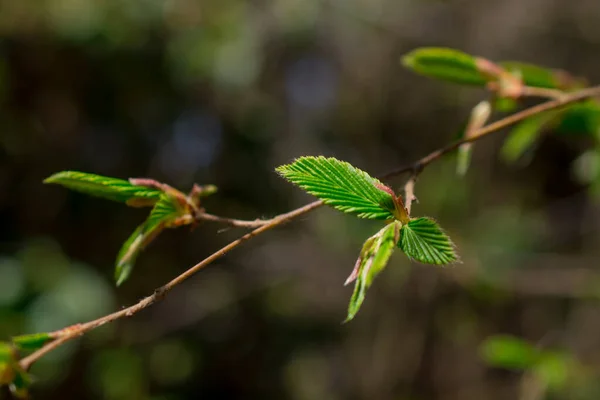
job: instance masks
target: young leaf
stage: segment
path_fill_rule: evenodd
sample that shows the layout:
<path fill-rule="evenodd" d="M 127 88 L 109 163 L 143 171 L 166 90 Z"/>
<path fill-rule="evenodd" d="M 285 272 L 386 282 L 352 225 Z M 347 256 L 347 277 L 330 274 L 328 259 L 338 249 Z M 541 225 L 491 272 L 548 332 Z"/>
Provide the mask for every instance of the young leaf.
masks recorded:
<path fill-rule="evenodd" d="M 573 78 L 569 76 L 566 72 L 539 66 L 527 63 L 512 61 L 505 61 L 498 64 L 510 73 L 521 78 L 525 86 L 558 89 L 562 90 L 571 88 L 575 83 Z"/>
<path fill-rule="evenodd" d="M 520 369 L 518 370 L 528 369 L 534 366 L 540 358 L 540 351 L 529 343 L 521 339 L 512 336 L 502 335 L 498 335 L 487 338 L 480 348 L 480 353 L 485 361 L 492 366 L 510 369 Z"/>
<path fill-rule="evenodd" d="M 165 194 L 161 196 L 159 200 L 155 205 L 146 221 L 138 227 L 122 246 L 118 254 L 115 266 L 115 277 L 117 286 L 120 286 L 130 275 L 136 260 L 140 252 L 149 244 L 153 241 L 164 228 L 175 226 L 175 222 L 188 216 L 187 220 L 190 224 L 193 220 L 179 204 L 176 200 Z"/>
<path fill-rule="evenodd" d="M 345 322 L 352 320 L 361 307 L 365 297 L 366 291 L 371 285 L 376 276 L 384 269 L 397 244 L 399 237 L 399 231 L 401 224 L 398 220 L 387 225 L 376 234 L 368 239 L 364 244 L 359 257 L 356 263 L 355 268 L 345 284 L 349 283 L 356 280 L 355 287 L 349 304 L 347 317 Z"/>
<path fill-rule="evenodd" d="M 0 385 L 9 385 L 9 388 L 13 396 L 17 398 L 26 398 L 28 393 L 27 389 L 31 383 L 31 379 L 27 373 L 20 366 L 17 358 L 17 354 L 14 348 L 10 343 L 0 342 Z"/>
<path fill-rule="evenodd" d="M 464 131 L 463 138 L 468 139 L 476 136 L 477 131 L 485 125 L 491 114 L 492 108 L 489 101 L 482 101 L 473 108 L 467 125 Z M 464 176 L 466 173 L 470 165 L 473 143 L 465 143 L 458 147 L 457 162 L 457 174 Z"/>
<path fill-rule="evenodd" d="M 72 190 L 114 201 L 121 202 L 125 202 L 133 206 L 151 206 L 158 200 L 162 192 L 155 188 L 134 185 L 125 180 L 109 177 L 75 171 L 64 171 L 55 174 L 45 179 L 43 183 L 49 183 L 58 184 Z"/>
<path fill-rule="evenodd" d="M 29 351 L 33 351 L 38 349 L 42 347 L 47 343 L 55 339 L 48 333 L 35 333 L 37 334 L 32 334 L 17 336 L 11 339 L 12 343 L 20 350 Z"/>
<path fill-rule="evenodd" d="M 422 75 L 443 80 L 461 84 L 484 86 L 491 79 L 483 74 L 478 67 L 477 62 L 478 58 L 460 51 L 448 48 L 425 47 L 416 49 L 402 57 L 402 62 L 404 66 Z"/>
<path fill-rule="evenodd" d="M 279 174 L 291 182 L 297 185 L 311 194 L 323 200 L 327 204 L 343 212 L 356 215 L 361 218 L 376 219 L 394 219 L 395 206 L 394 197 L 382 188 L 386 188 L 381 182 L 346 162 L 340 161 L 334 158 L 326 158 L 322 156 L 314 157 L 299 157 L 291 164 L 281 166 L 276 169 Z"/>
<path fill-rule="evenodd" d="M 500 151 L 500 156 L 505 162 L 510 164 L 516 162 L 535 142 L 542 130 L 556 118 L 557 114 L 554 112 L 546 112 L 527 118 L 515 126 L 511 131 L 505 140 Z"/>
<path fill-rule="evenodd" d="M 2 385 L 9 384 L 14 379 L 15 373 L 12 367 L 14 360 L 14 348 L 9 344 L 4 342 L 0 342 L 0 386 Z"/>
<path fill-rule="evenodd" d="M 428 264 L 443 265 L 458 261 L 458 257 L 455 251 L 455 248 L 449 237 L 445 234 L 436 222 L 426 217 L 414 218 L 407 224 L 402 226 L 400 233 L 400 237 L 399 246 L 409 258 L 413 259 L 422 263 Z"/>

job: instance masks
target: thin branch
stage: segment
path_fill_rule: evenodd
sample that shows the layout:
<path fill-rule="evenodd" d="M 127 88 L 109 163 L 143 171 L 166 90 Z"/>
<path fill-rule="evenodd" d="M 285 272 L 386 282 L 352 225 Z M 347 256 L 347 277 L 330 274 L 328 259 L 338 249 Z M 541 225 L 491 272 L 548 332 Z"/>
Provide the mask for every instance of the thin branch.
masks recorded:
<path fill-rule="evenodd" d="M 250 228 L 255 228 L 266 225 L 272 222 L 274 219 L 270 219 L 262 220 L 264 219 L 248 220 L 241 220 L 223 217 L 218 216 L 204 212 L 197 215 L 195 219 L 198 221 L 207 221 L 221 223 L 235 227 Z"/>
<path fill-rule="evenodd" d="M 494 133 L 535 115 L 548 111 L 562 108 L 568 105 L 585 100 L 589 98 L 600 96 L 600 86 L 583 89 L 566 95 L 560 99 L 548 101 L 521 111 L 489 124 L 479 130 L 471 137 L 456 141 L 447 146 L 432 152 L 414 163 L 391 171 L 382 176 L 381 179 L 386 179 L 408 172 L 415 170 L 419 172 L 429 164 L 446 154 L 458 148 L 461 144 L 473 142 L 477 141 Z"/>
<path fill-rule="evenodd" d="M 186 280 L 211 263 L 250 239 L 278 226 L 318 208 L 323 205 L 323 201 L 316 201 L 304 206 L 266 221 L 241 221 L 213 216 L 205 213 L 205 219 L 248 227 L 259 224 L 257 228 L 225 246 L 158 289 L 151 295 L 143 299 L 136 304 L 122 310 L 89 322 L 77 325 L 57 332 L 58 338 L 20 361 L 20 366 L 27 371 L 34 362 L 46 354 L 64 343 L 82 335 L 89 331 L 119 319 L 133 316 L 142 310 L 163 299 L 169 291 Z M 465 143 L 473 142 L 534 115 L 593 97 L 600 96 L 600 85 L 569 94 L 558 100 L 549 101 L 522 111 L 490 124 L 480 129 L 472 137 L 461 140 L 433 152 L 410 165 L 391 171 L 379 179 L 386 179 L 403 173 L 412 171 L 413 175 L 409 180 L 405 189 L 407 196 L 406 205 L 409 210 L 414 198 L 414 183 L 417 176 L 426 166 Z"/>

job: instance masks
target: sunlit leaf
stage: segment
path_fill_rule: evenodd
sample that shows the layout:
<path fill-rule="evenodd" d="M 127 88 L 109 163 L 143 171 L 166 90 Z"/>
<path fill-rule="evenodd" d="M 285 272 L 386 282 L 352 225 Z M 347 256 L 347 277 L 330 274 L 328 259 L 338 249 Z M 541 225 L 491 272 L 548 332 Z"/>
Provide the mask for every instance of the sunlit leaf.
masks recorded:
<path fill-rule="evenodd" d="M 412 219 L 408 224 L 402 226 L 400 233 L 400 237 L 399 246 L 409 258 L 425 264 L 446 265 L 458 261 L 458 257 L 455 250 L 455 246 L 447 235 L 443 231 L 436 222 L 429 218 L 425 217 Z"/>
<path fill-rule="evenodd" d="M 512 336 L 502 335 L 496 335 L 488 338 L 481 346 L 480 351 L 483 358 L 491 366 L 509 369 L 516 369 L 521 370 L 533 367 L 540 360 L 540 351 L 528 342 Z"/>
<path fill-rule="evenodd" d="M 159 200 L 155 205 L 146 221 L 138 227 L 122 246 L 118 254 L 115 266 L 115 278 L 117 286 L 120 286 L 130 275 L 136 260 L 141 251 L 156 238 L 159 233 L 165 228 L 173 225 L 174 221 L 183 216 L 185 212 L 174 199 L 165 194 L 161 196 Z M 189 222 L 192 222 L 191 216 Z"/>
<path fill-rule="evenodd" d="M 356 281 L 354 291 L 350 300 L 346 322 L 353 319 L 360 308 L 365 299 L 366 291 L 371 285 L 376 276 L 384 269 L 396 246 L 399 238 L 399 231 L 401 224 L 398 220 L 387 225 L 376 234 L 368 239 L 364 244 L 354 270 L 346 282 L 348 284 L 354 280 Z"/>
<path fill-rule="evenodd" d="M 12 337 L 11 342 L 20 350 L 31 351 L 36 350 L 42 347 L 47 343 L 55 339 L 48 333 L 35 333 L 37 334 L 19 335 L 21 336 Z"/>
<path fill-rule="evenodd" d="M 291 182 L 297 185 L 311 194 L 323 200 L 327 204 L 343 212 L 353 214 L 361 218 L 378 219 L 390 219 L 394 217 L 395 205 L 393 195 L 379 187 L 385 187 L 381 182 L 346 162 L 340 161 L 334 158 L 319 157 L 300 157 L 291 164 L 281 166 L 276 169 L 278 173 Z"/>
<path fill-rule="evenodd" d="M 491 79 L 481 72 L 477 64 L 478 58 L 460 51 L 448 48 L 425 47 L 416 49 L 410 52 L 402 57 L 402 62 L 404 66 L 422 75 L 429 77 L 462 84 L 483 86 Z"/>
<path fill-rule="evenodd" d="M 151 206 L 158 200 L 162 192 L 157 189 L 134 185 L 125 180 L 109 177 L 75 171 L 64 171 L 55 174 L 45 179 L 44 183 L 58 184 L 75 191 L 81 192 L 90 195 L 114 201 L 123 202 L 133 206 Z"/>
<path fill-rule="evenodd" d="M 505 140 L 501 149 L 500 154 L 501 158 L 506 162 L 510 164 L 516 162 L 527 150 L 531 148 L 543 130 L 556 119 L 558 113 L 552 112 L 546 112 L 528 118 L 517 124 L 511 131 Z"/>

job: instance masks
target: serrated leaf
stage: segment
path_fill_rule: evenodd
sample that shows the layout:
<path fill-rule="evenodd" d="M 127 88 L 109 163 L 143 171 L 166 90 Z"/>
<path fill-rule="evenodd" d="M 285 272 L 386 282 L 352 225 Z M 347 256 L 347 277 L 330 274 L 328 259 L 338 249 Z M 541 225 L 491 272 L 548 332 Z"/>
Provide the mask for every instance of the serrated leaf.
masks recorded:
<path fill-rule="evenodd" d="M 182 216 L 185 212 L 174 199 L 165 194 L 163 194 L 155 205 L 146 221 L 138 227 L 122 246 L 118 254 L 115 266 L 115 280 L 118 287 L 127 280 L 131 273 L 136 260 L 141 251 L 154 240 L 163 229 L 170 226 L 174 221 Z"/>
<path fill-rule="evenodd" d="M 457 50 L 448 48 L 425 47 L 416 49 L 410 52 L 402 57 L 402 62 L 404 66 L 422 75 L 451 82 L 462 84 L 484 86 L 490 79 L 480 72 L 477 65 L 477 58 L 473 56 Z"/>
<path fill-rule="evenodd" d="M 449 237 L 443 231 L 435 221 L 426 217 L 411 219 L 409 223 L 402 226 L 400 233 L 400 237 L 399 246 L 409 258 L 425 264 L 443 265 L 452 263 L 458 261 L 458 257 L 455 251 L 455 247 Z"/>
<path fill-rule="evenodd" d="M 11 339 L 12 343 L 20 350 L 29 351 L 33 351 L 38 349 L 42 347 L 47 343 L 55 339 L 48 333 L 35 333 L 37 334 L 32 334 L 16 336 Z"/>
<path fill-rule="evenodd" d="M 322 156 L 314 157 L 299 157 L 291 164 L 281 166 L 276 169 L 279 174 L 291 182 L 297 185 L 311 194 L 323 200 L 325 204 L 329 205 L 343 212 L 355 215 L 361 218 L 376 219 L 394 219 L 394 199 L 391 194 L 379 188 L 384 186 L 380 181 L 347 163 L 333 158 L 326 158 Z"/>
<path fill-rule="evenodd" d="M 352 320 L 356 315 L 365 299 L 366 291 L 371 285 L 376 276 L 384 269 L 396 246 L 399 238 L 399 231 L 401 224 L 399 221 L 394 221 L 383 228 L 376 234 L 369 238 L 364 244 L 354 270 L 346 282 L 346 285 L 356 279 L 355 287 L 349 304 L 347 317 L 345 322 Z"/>
<path fill-rule="evenodd" d="M 553 112 L 546 112 L 528 118 L 517 124 L 510 132 L 504 142 L 500 151 L 500 158 L 507 163 L 511 164 L 517 161 L 527 150 L 531 148 L 539 136 L 542 130 L 550 124 L 557 117 L 557 113 Z"/>
<path fill-rule="evenodd" d="M 45 179 L 43 183 L 59 184 L 69 189 L 90 195 L 114 201 L 127 203 L 133 206 L 152 206 L 160 197 L 162 192 L 157 189 L 134 185 L 125 180 L 93 174 L 75 171 L 64 171 L 55 174 Z"/>

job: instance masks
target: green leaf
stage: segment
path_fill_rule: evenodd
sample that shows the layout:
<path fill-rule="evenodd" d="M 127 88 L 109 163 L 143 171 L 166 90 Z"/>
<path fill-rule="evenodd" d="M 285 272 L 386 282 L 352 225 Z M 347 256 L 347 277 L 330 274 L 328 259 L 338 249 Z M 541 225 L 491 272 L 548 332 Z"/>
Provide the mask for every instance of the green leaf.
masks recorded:
<path fill-rule="evenodd" d="M 138 227 L 122 246 L 118 254 L 115 266 L 115 280 L 118 287 L 127 280 L 131 273 L 136 260 L 141 251 L 154 240 L 165 227 L 170 227 L 175 220 L 183 215 L 185 211 L 178 206 L 177 201 L 164 193 L 155 205 L 146 221 Z"/>
<path fill-rule="evenodd" d="M 512 61 L 505 61 L 498 64 L 512 74 L 521 78 L 523 82 L 526 86 L 560 89 L 564 89 L 564 83 L 561 79 L 560 71 L 527 63 Z"/>
<path fill-rule="evenodd" d="M 9 384 L 13 380 L 15 373 L 12 367 L 14 356 L 14 348 L 8 343 L 4 342 L 0 342 L 0 386 L 2 385 Z"/>
<path fill-rule="evenodd" d="M 329 205 L 343 212 L 355 215 L 361 218 L 376 219 L 390 219 L 394 218 L 395 205 L 393 195 L 380 188 L 386 188 L 381 182 L 346 162 L 340 161 L 334 158 L 326 158 L 322 156 L 314 157 L 299 157 L 291 164 L 281 166 L 276 169 L 279 174 L 291 182 L 297 185 L 311 194 L 323 200 L 325 204 Z"/>
<path fill-rule="evenodd" d="M 459 261 L 453 244 L 450 239 L 443 231 L 436 222 L 429 218 L 424 217 L 411 219 L 409 223 L 403 226 L 400 232 L 400 237 L 399 246 L 409 258 L 427 264 L 443 265 Z"/>
<path fill-rule="evenodd" d="M 114 201 L 121 202 L 125 202 L 133 206 L 146 206 L 153 205 L 159 198 L 162 192 L 157 189 L 134 185 L 125 180 L 109 177 L 75 171 L 64 171 L 55 174 L 45 179 L 43 183 L 49 183 L 58 184 L 72 190 Z"/>
<path fill-rule="evenodd" d="M 9 385 L 9 388 L 13 396 L 19 398 L 26 398 L 28 394 L 28 390 L 27 390 L 31 383 L 31 379 L 27 372 L 22 369 L 17 358 L 17 354 L 12 344 L 4 342 L 0 342 L 0 385 Z"/>
<path fill-rule="evenodd" d="M 562 112 L 562 118 L 557 127 L 556 132 L 563 135 L 579 135 L 585 137 L 595 137 L 600 129 L 600 104 L 596 101 L 588 101 L 571 106 Z"/>
<path fill-rule="evenodd" d="M 484 86 L 490 79 L 480 72 L 477 66 L 477 58 L 473 56 L 454 49 L 446 48 L 425 47 L 416 49 L 410 52 L 402 57 L 402 62 L 404 66 L 422 75 L 451 82 L 462 84 Z"/>
<path fill-rule="evenodd" d="M 503 335 L 491 336 L 484 342 L 480 348 L 480 352 L 484 360 L 491 366 L 516 370 L 524 370 L 534 367 L 540 358 L 540 351 L 529 343 L 521 339 L 511 336 Z"/>
<path fill-rule="evenodd" d="M 507 163 L 511 164 L 517 161 L 535 142 L 542 130 L 556 118 L 557 113 L 553 112 L 546 112 L 528 118 L 517 124 L 511 131 L 505 140 L 500 151 L 500 157 Z"/>
<path fill-rule="evenodd" d="M 401 224 L 399 221 L 394 221 L 383 228 L 376 234 L 368 239 L 364 244 L 354 270 L 346 282 L 346 285 L 356 279 L 355 287 L 349 304 L 347 317 L 345 322 L 352 320 L 359 310 L 365 298 L 366 291 L 371 285 L 376 276 L 384 269 L 396 246 L 399 238 L 399 231 Z"/>
<path fill-rule="evenodd" d="M 47 343 L 55 339 L 48 333 L 35 333 L 37 334 L 32 334 L 16 336 L 11 339 L 12 343 L 20 350 L 29 351 L 33 351 L 38 349 L 42 347 Z"/>
<path fill-rule="evenodd" d="M 554 390 L 558 390 L 565 387 L 569 383 L 570 379 L 569 378 L 574 375 L 579 366 L 577 362 L 568 354 L 564 352 L 556 352 L 544 351 L 533 368 L 537 376 L 544 381 L 544 383 Z"/>

